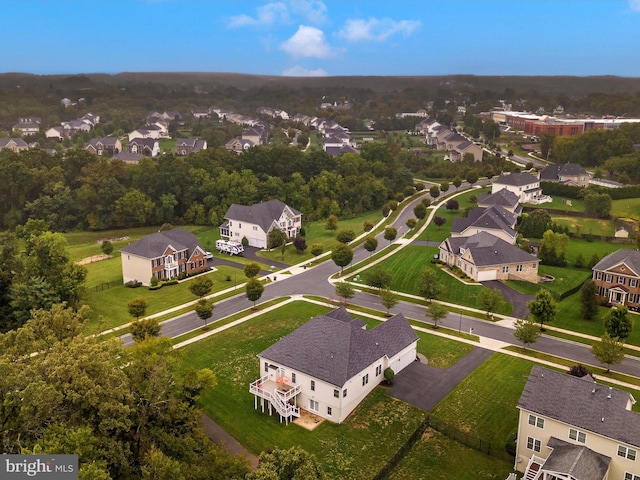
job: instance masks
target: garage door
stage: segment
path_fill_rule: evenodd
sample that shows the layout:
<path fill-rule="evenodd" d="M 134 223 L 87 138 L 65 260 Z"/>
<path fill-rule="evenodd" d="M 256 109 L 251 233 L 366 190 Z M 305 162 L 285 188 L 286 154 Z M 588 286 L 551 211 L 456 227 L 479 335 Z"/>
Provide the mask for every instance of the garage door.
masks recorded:
<path fill-rule="evenodd" d="M 249 241 L 250 246 L 256 247 L 262 249 L 266 247 L 264 238 L 259 238 L 253 237 L 255 238 L 250 238 Z"/>
<path fill-rule="evenodd" d="M 489 270 L 487 271 L 479 271 L 478 274 L 478 279 L 477 279 L 479 282 L 491 280 L 496 280 L 497 276 L 497 271 L 495 270 Z"/>

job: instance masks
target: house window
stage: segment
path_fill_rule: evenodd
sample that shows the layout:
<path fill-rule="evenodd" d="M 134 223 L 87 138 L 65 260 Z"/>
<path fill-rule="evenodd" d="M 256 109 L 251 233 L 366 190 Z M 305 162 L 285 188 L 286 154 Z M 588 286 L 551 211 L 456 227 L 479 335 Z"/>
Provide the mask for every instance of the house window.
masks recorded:
<path fill-rule="evenodd" d="M 339 390 L 335 389 L 334 388 L 333 394 L 335 398 L 339 398 Z"/>
<path fill-rule="evenodd" d="M 634 461 L 636 460 L 636 450 L 620 445 L 618 447 L 617 454 L 618 456 Z"/>
<path fill-rule="evenodd" d="M 629 294 L 628 295 L 627 302 L 630 303 L 636 303 L 636 294 L 631 293 Z"/>
<path fill-rule="evenodd" d="M 232 221 L 229 221 L 228 226 L 231 227 L 232 227 Z"/>
<path fill-rule="evenodd" d="M 343 392 L 343 397 L 344 399 L 347 395 L 347 389 L 344 389 Z"/>
<path fill-rule="evenodd" d="M 541 440 L 530 437 L 527 437 L 527 448 L 536 452 L 540 452 L 541 450 Z"/>
<path fill-rule="evenodd" d="M 625 472 L 625 475 L 624 480 L 640 480 L 640 476 L 627 472 Z"/>
<path fill-rule="evenodd" d="M 586 443 L 586 433 L 584 432 L 573 429 L 569 429 L 569 438 L 580 443 Z"/>
<path fill-rule="evenodd" d="M 292 372 L 291 377 L 292 383 L 296 383 L 296 374 Z"/>
<path fill-rule="evenodd" d="M 596 278 L 597 280 L 601 280 L 602 278 L 602 272 L 598 271 L 597 273 L 596 271 Z"/>
<path fill-rule="evenodd" d="M 619 276 L 618 277 L 618 284 L 620 284 L 624 285 L 625 283 L 625 277 Z"/>
<path fill-rule="evenodd" d="M 362 377 L 362 386 L 366 386 L 364 385 L 368 384 L 369 379 L 369 375 L 367 374 Z"/>
<path fill-rule="evenodd" d="M 544 429 L 544 418 L 539 417 L 530 414 L 528 420 L 529 425 L 532 425 L 542 429 L 543 427 Z"/>
<path fill-rule="evenodd" d="M 265 362 L 264 365 L 264 371 L 267 372 L 268 372 L 268 364 L 269 366 L 268 362 Z"/>
<path fill-rule="evenodd" d="M 238 225 L 239 230 L 240 229 L 242 228 L 242 224 L 240 222 Z"/>
<path fill-rule="evenodd" d="M 318 411 L 319 407 L 319 405 L 317 401 L 310 399 L 309 402 L 309 410 L 316 412 Z"/>
<path fill-rule="evenodd" d="M 258 229 L 258 227 L 257 226 L 253 226 L 253 231 L 257 231 Z"/>
<path fill-rule="evenodd" d="M 612 283 L 613 279 L 613 275 L 611 274 L 606 274 L 605 279 L 606 282 L 608 283 Z"/>
<path fill-rule="evenodd" d="M 502 268 L 502 273 L 508 273 L 509 271 L 509 267 L 508 265 L 504 265 Z"/>
<path fill-rule="evenodd" d="M 378 365 L 376 368 L 376 376 L 379 376 L 382 372 L 382 365 Z"/>
<path fill-rule="evenodd" d="M 637 287 L 638 281 L 637 279 L 630 279 L 629 282 L 629 286 L 634 288 Z"/>
<path fill-rule="evenodd" d="M 204 263 L 203 260 L 199 260 L 199 267 L 203 267 Z"/>
<path fill-rule="evenodd" d="M 315 382 L 316 381 L 312 380 L 311 379 L 310 386 L 311 391 L 315 391 Z"/>
<path fill-rule="evenodd" d="M 520 264 L 516 266 L 516 272 L 522 272 L 523 268 L 523 265 Z"/>
<path fill-rule="evenodd" d="M 327 415 L 331 416 L 332 414 L 332 407 L 328 406 L 327 409 Z"/>

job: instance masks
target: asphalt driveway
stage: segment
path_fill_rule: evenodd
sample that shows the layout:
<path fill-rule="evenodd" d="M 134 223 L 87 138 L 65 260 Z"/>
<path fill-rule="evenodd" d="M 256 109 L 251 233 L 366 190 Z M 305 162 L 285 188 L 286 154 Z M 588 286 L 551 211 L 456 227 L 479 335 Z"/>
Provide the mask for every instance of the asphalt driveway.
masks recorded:
<path fill-rule="evenodd" d="M 493 352 L 483 348 L 476 347 L 458 361 L 451 367 L 447 369 L 437 368 L 415 361 L 395 376 L 393 385 L 386 393 L 391 396 L 413 405 L 427 412 L 432 409 L 465 378 L 489 357 Z"/>
<path fill-rule="evenodd" d="M 512 317 L 526 319 L 529 315 L 529 310 L 526 304 L 530 301 L 535 300 L 535 295 L 528 295 L 520 293 L 512 289 L 500 281 L 494 280 L 482 282 L 483 285 L 489 288 L 497 290 L 501 293 L 504 299 L 513 305 L 513 310 Z"/>

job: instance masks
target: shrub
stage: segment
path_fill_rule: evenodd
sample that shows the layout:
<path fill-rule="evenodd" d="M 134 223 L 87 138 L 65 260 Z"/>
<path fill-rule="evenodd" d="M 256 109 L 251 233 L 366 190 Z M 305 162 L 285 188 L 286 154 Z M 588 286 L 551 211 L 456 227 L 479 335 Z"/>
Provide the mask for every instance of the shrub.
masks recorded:
<path fill-rule="evenodd" d="M 158 284 L 154 285 L 150 285 L 148 288 L 148 290 L 154 291 L 155 290 L 160 290 L 158 289 L 162 288 L 163 284 Z"/>
<path fill-rule="evenodd" d="M 384 370 L 384 377 L 386 381 L 390 384 L 392 384 L 395 376 L 395 373 L 392 368 L 388 367 Z"/>
<path fill-rule="evenodd" d="M 369 222 L 370 221 L 365 221 L 363 225 L 363 228 L 365 232 L 367 232 L 373 229 L 374 226 L 373 223 Z"/>
<path fill-rule="evenodd" d="M 297 234 L 301 237 L 306 237 L 306 231 L 304 227 L 301 227 L 299 233 Z"/>
<path fill-rule="evenodd" d="M 158 277 L 152 276 L 150 280 L 150 286 L 157 286 L 159 282 L 157 278 Z"/>
<path fill-rule="evenodd" d="M 396 194 L 394 198 L 395 198 L 395 201 L 400 202 L 402 202 L 403 201 L 405 197 L 404 193 L 399 192 L 399 193 Z"/>
<path fill-rule="evenodd" d="M 166 280 L 168 281 L 163 282 L 163 285 L 169 286 L 178 284 L 179 283 L 178 279 L 174 278 L 175 279 Z"/>
<path fill-rule="evenodd" d="M 178 275 L 177 279 L 180 280 L 185 280 L 183 279 L 187 278 L 187 274 L 186 272 L 182 272 Z"/>
<path fill-rule="evenodd" d="M 398 206 L 398 202 L 394 200 L 391 200 L 389 203 L 389 207 L 391 211 L 395 211 L 396 210 Z"/>
<path fill-rule="evenodd" d="M 137 280 L 132 280 L 125 283 L 125 287 L 130 288 L 137 288 L 141 286 L 142 286 L 142 282 L 136 281 Z"/>
<path fill-rule="evenodd" d="M 225 280 L 228 282 L 230 282 L 232 278 L 231 275 L 226 275 Z"/>
<path fill-rule="evenodd" d="M 247 236 L 243 236 L 242 240 L 241 241 L 241 245 L 242 243 L 243 247 L 247 247 L 249 244 L 249 242 L 247 238 L 245 237 Z"/>
<path fill-rule="evenodd" d="M 405 187 L 403 192 L 405 197 L 408 197 L 414 194 L 416 190 L 415 187 L 416 186 L 411 186 L 409 185 Z"/>

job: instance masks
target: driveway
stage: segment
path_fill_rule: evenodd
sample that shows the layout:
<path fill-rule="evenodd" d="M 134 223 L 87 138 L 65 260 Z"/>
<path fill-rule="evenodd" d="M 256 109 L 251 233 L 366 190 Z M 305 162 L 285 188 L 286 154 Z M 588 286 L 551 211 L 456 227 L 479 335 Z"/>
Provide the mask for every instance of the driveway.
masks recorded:
<path fill-rule="evenodd" d="M 526 304 L 530 301 L 535 300 L 535 295 L 528 295 L 517 292 L 501 282 L 496 280 L 482 282 L 483 285 L 489 288 L 497 290 L 500 292 L 505 300 L 512 304 L 514 309 L 511 315 L 513 317 L 523 319 L 528 318 L 530 312 Z"/>
<path fill-rule="evenodd" d="M 411 364 L 394 377 L 393 386 L 386 392 L 391 396 L 413 405 L 427 412 L 432 409 L 465 378 L 487 359 L 493 352 L 483 348 L 476 347 L 448 369 L 435 368 L 417 361 Z"/>

